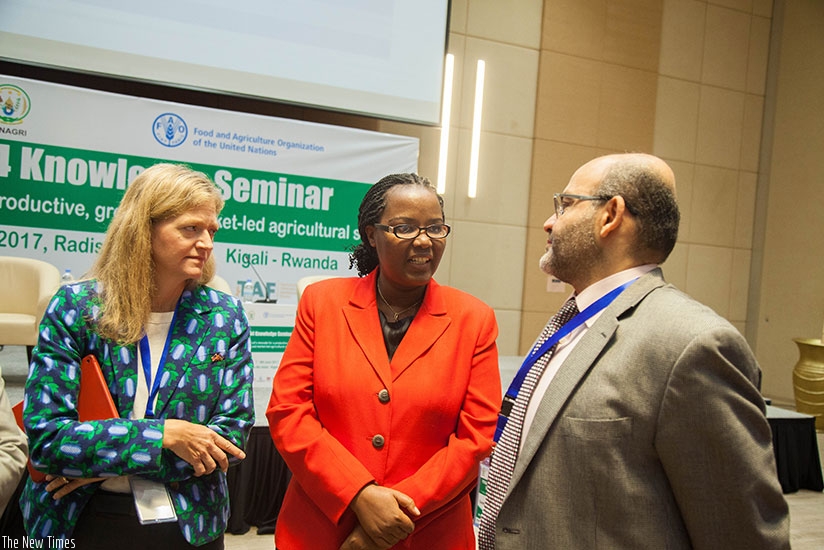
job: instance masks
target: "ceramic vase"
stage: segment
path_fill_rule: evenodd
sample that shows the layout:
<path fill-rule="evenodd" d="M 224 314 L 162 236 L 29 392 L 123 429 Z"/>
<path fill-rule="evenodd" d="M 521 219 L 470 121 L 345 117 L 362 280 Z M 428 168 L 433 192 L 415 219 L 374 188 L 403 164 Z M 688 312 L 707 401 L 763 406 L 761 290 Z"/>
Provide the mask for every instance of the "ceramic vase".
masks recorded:
<path fill-rule="evenodd" d="M 824 343 L 819 339 L 809 339 L 795 338 L 794 341 L 799 349 L 800 357 L 793 369 L 793 384 L 797 411 L 815 416 L 816 429 L 824 432 Z"/>

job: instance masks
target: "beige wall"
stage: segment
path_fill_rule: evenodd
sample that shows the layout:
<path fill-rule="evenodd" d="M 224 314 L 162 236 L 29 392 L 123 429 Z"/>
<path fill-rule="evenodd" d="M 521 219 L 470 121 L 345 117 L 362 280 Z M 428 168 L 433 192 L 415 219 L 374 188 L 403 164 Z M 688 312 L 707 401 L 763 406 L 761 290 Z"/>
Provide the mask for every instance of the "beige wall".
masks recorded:
<path fill-rule="evenodd" d="M 524 274 L 524 252 L 527 240 L 530 179 L 538 70 L 540 53 L 542 1 L 453 0 L 448 49 L 455 57 L 455 87 L 453 92 L 447 186 L 445 196 L 447 219 L 454 227 L 443 261 L 436 276 L 439 282 L 452 285 L 476 295 L 495 308 L 500 331 L 498 343 L 501 354 L 516 355 L 519 347 Z M 477 197 L 469 200 L 467 193 L 476 68 L 477 59 L 485 60 L 486 70 Z M 419 172 L 435 180 L 437 176 L 440 129 L 381 121 L 377 127 L 383 131 L 421 137 Z"/>
<path fill-rule="evenodd" d="M 799 356 L 792 337 L 820 338 L 824 321 L 824 256 L 819 252 L 824 236 L 824 3 L 820 0 L 777 0 L 769 85 L 772 90 L 765 118 L 772 121 L 766 128 L 759 193 L 755 249 L 764 252 L 755 256 L 753 297 L 751 306 L 756 354 L 765 372 L 765 393 L 772 396 L 777 404 L 793 404 L 792 369 Z"/>
<path fill-rule="evenodd" d="M 561 191 L 575 167 L 598 154 L 628 150 L 651 151 L 670 161 L 676 172 L 684 218 L 678 246 L 666 266 L 669 279 L 745 329 L 755 196 L 772 5 L 770 1 L 730 0 L 715 3 L 686 0 L 558 0 L 507 2 L 488 0 L 456 0 L 453 4 L 449 51 L 456 55 L 456 78 L 447 198 L 448 216 L 457 228 L 439 279 L 479 295 L 496 308 L 501 326 L 501 348 L 506 353 L 522 352 L 549 316 L 563 301 L 564 293 L 546 293 L 546 279 L 535 266 L 545 241 L 541 225 L 551 212 L 551 193 Z M 487 61 L 487 75 L 478 198 L 466 199 L 467 169 L 475 62 L 480 57 Z M 420 172 L 435 177 L 440 130 L 381 121 L 378 129 L 421 136 Z"/>
<path fill-rule="evenodd" d="M 675 169 L 683 220 L 677 247 L 664 267 L 668 279 L 747 332 L 750 271 L 772 9 L 772 0 L 523 0 L 515 3 L 492 0 L 454 0 L 448 50 L 456 56 L 456 86 L 454 90 L 446 215 L 456 228 L 437 279 L 479 296 L 495 308 L 501 331 L 499 344 L 502 354 L 523 354 L 547 319 L 565 300 L 565 292 L 547 292 L 547 278 L 535 267 L 544 247 L 543 221 L 552 213 L 552 193 L 561 191 L 575 168 L 596 155 L 627 150 L 652 152 L 666 159 Z M 466 198 L 475 61 L 485 59 L 487 72 L 478 198 Z M 420 173 L 436 178 L 440 129 L 378 121 L 378 130 L 421 137 Z M 765 372 L 765 391 L 769 393 L 774 375 Z"/>
<path fill-rule="evenodd" d="M 657 75 L 661 45 L 662 6 L 660 1 L 546 0 L 544 5 L 541 54 L 529 218 L 520 352 L 526 350 L 551 314 L 561 306 L 569 291 L 547 293 L 547 278 L 537 267 L 537 261 L 544 251 L 546 239 L 542 224 L 553 212 L 552 194 L 561 191 L 576 168 L 593 157 L 613 151 L 652 151 L 654 141 Z"/>
<path fill-rule="evenodd" d="M 675 170 L 683 218 L 677 247 L 664 267 L 667 278 L 745 331 L 762 113 L 764 101 L 772 4 L 768 1 L 738 0 L 707 2 L 688 0 L 547 0 L 545 6 L 530 217 L 529 257 L 537 257 L 544 246 L 539 223 L 550 214 L 551 193 L 560 191 L 575 166 L 597 154 L 624 150 L 650 151 L 667 160 Z M 548 313 L 559 306 L 563 297 L 542 295 L 545 279 L 534 270 L 526 275 L 522 351 L 543 323 Z"/>

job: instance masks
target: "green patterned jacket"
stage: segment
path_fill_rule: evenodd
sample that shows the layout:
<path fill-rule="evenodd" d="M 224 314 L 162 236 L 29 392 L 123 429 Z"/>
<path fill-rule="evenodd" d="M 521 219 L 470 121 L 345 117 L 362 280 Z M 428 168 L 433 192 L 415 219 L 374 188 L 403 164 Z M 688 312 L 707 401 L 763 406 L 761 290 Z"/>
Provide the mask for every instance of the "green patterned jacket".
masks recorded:
<path fill-rule="evenodd" d="M 101 310 L 96 281 L 84 281 L 60 287 L 50 303 L 40 326 L 40 335 L 26 383 L 24 417 L 33 466 L 43 472 L 70 477 L 102 477 L 134 474 L 166 484 L 172 497 L 182 533 L 191 544 L 201 545 L 223 534 L 230 513 L 226 477 L 218 468 L 213 474 L 194 478 L 192 467 L 169 450 L 161 449 L 165 418 L 181 419 L 205 425 L 243 449 L 254 422 L 253 391 L 253 368 L 248 323 L 239 300 L 205 286 L 184 293 L 180 301 L 155 408 L 155 418 L 130 421 L 139 369 L 136 344 L 122 345 L 97 335 L 94 320 Z M 20 501 L 28 536 L 36 538 L 69 538 L 88 499 L 101 484 L 95 483 L 77 489 L 56 502 L 42 485 L 29 480 Z M 81 358 L 88 354 L 96 355 L 121 418 L 78 423 L 76 407 Z"/>

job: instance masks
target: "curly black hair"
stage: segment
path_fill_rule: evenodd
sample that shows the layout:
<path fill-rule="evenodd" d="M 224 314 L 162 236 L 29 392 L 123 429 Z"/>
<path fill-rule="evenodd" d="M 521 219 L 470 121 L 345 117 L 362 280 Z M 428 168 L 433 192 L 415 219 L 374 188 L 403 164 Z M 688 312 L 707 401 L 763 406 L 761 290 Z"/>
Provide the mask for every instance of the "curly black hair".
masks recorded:
<path fill-rule="evenodd" d="M 437 194 L 435 186 L 425 177 L 412 173 L 401 173 L 386 176 L 370 187 L 360 204 L 358 216 L 358 228 L 362 242 L 352 247 L 350 255 L 350 269 L 356 265 L 359 276 L 363 277 L 368 274 L 380 264 L 376 250 L 368 241 L 366 228 L 379 222 L 386 206 L 386 194 L 392 188 L 398 185 L 419 185 L 429 189 L 436 194 L 443 214 L 443 198 Z"/>

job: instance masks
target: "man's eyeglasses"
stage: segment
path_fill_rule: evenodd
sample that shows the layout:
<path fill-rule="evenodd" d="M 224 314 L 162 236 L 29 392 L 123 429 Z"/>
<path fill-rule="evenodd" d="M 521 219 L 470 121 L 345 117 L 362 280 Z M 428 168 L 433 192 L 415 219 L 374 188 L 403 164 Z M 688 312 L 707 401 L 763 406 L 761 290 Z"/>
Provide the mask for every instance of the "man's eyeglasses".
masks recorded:
<path fill-rule="evenodd" d="M 566 209 L 572 206 L 579 201 L 607 201 L 614 197 L 619 195 L 608 196 L 604 195 L 600 196 L 581 195 L 573 194 L 557 193 L 553 195 L 555 212 L 556 218 L 557 218 L 563 215 Z M 625 209 L 634 216 L 638 215 L 635 209 L 624 199 Z"/>
<path fill-rule="evenodd" d="M 557 193 L 553 195 L 556 218 L 563 215 L 566 209 L 570 207 L 579 201 L 606 201 L 612 198 L 608 196 L 597 196 Z"/>
<path fill-rule="evenodd" d="M 384 231 L 393 233 L 397 238 L 411 240 L 417 238 L 421 232 L 425 232 L 430 239 L 443 239 L 450 233 L 451 227 L 446 224 L 434 224 L 424 227 L 420 227 L 407 224 L 401 224 L 392 226 L 381 224 L 374 224 L 375 227 Z"/>

